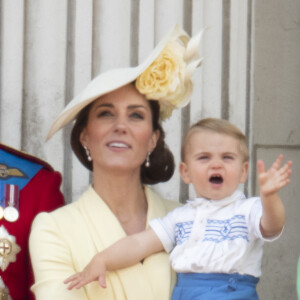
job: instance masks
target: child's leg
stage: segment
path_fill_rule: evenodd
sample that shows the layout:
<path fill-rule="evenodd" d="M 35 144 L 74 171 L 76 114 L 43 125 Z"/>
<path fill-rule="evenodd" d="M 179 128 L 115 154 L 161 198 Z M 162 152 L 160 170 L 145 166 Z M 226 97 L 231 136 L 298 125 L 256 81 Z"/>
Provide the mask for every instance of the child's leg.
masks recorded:
<path fill-rule="evenodd" d="M 220 274 L 178 273 L 177 282 L 172 295 L 172 300 L 213 300 L 221 299 L 224 300 L 258 300 L 256 288 L 259 279 L 251 276 L 235 274 Z"/>

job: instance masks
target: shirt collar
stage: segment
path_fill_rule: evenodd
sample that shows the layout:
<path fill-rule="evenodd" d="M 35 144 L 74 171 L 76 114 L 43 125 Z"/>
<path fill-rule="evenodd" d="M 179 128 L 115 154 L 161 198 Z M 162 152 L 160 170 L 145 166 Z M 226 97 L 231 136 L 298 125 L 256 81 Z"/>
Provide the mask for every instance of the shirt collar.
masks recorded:
<path fill-rule="evenodd" d="M 220 200 L 214 200 L 203 198 L 196 198 L 192 200 L 188 200 L 187 203 L 189 203 L 192 207 L 196 207 L 200 206 L 204 204 L 208 204 L 208 203 L 214 206 L 224 207 L 240 199 L 245 199 L 245 197 L 244 193 L 239 190 L 236 190 L 232 195 Z"/>

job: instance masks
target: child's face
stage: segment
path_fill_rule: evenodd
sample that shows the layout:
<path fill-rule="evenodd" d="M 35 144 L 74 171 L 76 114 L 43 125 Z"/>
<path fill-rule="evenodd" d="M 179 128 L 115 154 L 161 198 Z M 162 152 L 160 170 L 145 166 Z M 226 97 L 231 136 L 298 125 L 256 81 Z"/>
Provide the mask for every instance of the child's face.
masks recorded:
<path fill-rule="evenodd" d="M 192 183 L 196 192 L 197 196 L 209 199 L 219 200 L 229 196 L 237 189 L 239 184 L 245 182 L 248 172 L 248 162 L 243 162 L 243 158 L 240 152 L 240 142 L 233 137 L 208 130 L 195 129 L 190 135 L 186 147 L 185 162 L 180 163 L 180 173 L 183 180 L 187 184 Z"/>

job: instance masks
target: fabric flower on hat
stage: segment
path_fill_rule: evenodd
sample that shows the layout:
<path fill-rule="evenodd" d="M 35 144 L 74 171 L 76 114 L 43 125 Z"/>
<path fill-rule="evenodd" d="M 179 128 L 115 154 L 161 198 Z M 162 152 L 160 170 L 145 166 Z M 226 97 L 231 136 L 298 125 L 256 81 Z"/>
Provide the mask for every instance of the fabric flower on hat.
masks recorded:
<path fill-rule="evenodd" d="M 163 120 L 169 118 L 175 108 L 183 107 L 187 105 L 190 101 L 193 89 L 192 77 L 195 69 L 200 65 L 202 60 L 198 52 L 198 47 L 202 34 L 202 32 L 190 40 L 185 36 L 180 36 L 175 39 L 168 42 L 160 54 L 144 72 L 137 77 L 136 82 L 136 87 L 140 93 L 145 95 L 147 99 L 159 101 L 161 110 L 161 119 Z"/>

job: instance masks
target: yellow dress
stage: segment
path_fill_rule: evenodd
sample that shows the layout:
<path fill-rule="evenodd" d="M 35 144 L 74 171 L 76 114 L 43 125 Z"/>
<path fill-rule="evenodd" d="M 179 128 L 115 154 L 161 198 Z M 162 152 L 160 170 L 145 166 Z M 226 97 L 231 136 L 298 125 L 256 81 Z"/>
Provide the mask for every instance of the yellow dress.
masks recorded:
<path fill-rule="evenodd" d="M 75 202 L 49 213 L 41 213 L 35 219 L 32 225 L 29 243 L 30 254 L 34 272 L 35 282 L 32 288 L 37 300 L 57 299 L 62 300 L 98 300 L 169 300 L 174 282 L 175 276 L 171 269 L 168 255 L 163 252 L 148 257 L 143 262 L 122 270 L 107 273 L 107 289 L 101 288 L 97 282 L 93 282 L 81 289 L 69 291 L 63 281 L 75 272 L 81 271 L 95 254 L 109 246 L 126 235 L 121 225 L 105 203 L 91 187 Z M 164 200 L 148 187 L 144 187 L 148 203 L 147 224 L 152 218 L 162 217 L 169 211 L 179 204 L 178 203 Z"/>

